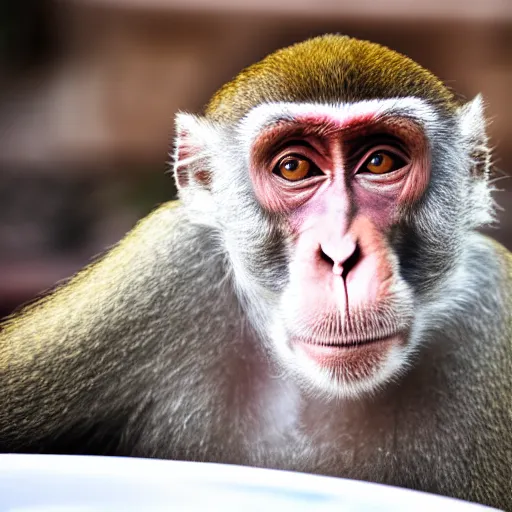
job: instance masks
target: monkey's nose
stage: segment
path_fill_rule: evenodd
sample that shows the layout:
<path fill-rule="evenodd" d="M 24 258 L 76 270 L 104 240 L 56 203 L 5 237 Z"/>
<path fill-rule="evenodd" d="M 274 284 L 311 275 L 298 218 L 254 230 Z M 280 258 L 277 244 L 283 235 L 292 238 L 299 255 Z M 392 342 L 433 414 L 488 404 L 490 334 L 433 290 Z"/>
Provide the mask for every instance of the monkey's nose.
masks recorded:
<path fill-rule="evenodd" d="M 334 244 L 327 242 L 320 245 L 321 256 L 323 260 L 332 265 L 332 272 L 336 275 L 345 277 L 357 263 L 360 257 L 359 245 L 350 234 L 341 239 L 338 243 Z"/>

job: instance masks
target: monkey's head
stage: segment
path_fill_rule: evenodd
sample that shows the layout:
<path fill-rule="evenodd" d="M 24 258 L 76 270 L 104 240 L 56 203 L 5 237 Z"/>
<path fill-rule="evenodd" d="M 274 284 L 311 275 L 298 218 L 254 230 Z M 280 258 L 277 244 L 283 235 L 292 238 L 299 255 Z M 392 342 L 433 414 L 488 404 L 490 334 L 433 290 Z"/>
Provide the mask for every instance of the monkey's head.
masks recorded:
<path fill-rule="evenodd" d="M 463 241 L 477 227 L 492 220 L 492 203 L 488 187 L 489 157 L 480 97 L 464 105 L 436 77 L 411 60 L 380 45 L 330 34 L 280 50 L 245 70 L 215 94 L 202 117 L 178 114 L 174 177 L 192 221 L 209 225 L 216 231 L 251 321 L 283 366 L 297 375 L 309 387 L 343 397 L 373 390 L 401 372 L 415 348 L 428 338 L 432 304 L 447 301 L 445 284 L 453 277 L 465 247 Z"/>

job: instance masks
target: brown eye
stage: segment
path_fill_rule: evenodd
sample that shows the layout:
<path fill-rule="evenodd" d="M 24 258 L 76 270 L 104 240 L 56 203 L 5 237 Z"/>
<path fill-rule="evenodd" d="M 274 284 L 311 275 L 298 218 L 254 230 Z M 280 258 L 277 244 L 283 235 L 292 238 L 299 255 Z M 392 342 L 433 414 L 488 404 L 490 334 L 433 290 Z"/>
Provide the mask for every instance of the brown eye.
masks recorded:
<path fill-rule="evenodd" d="M 371 155 L 362 169 L 374 174 L 382 174 L 390 172 L 398 169 L 404 166 L 405 163 L 400 157 L 383 152 L 376 152 Z"/>
<path fill-rule="evenodd" d="M 294 156 L 289 156 L 280 161 L 277 166 L 275 172 L 287 180 L 292 181 L 298 181 L 304 179 L 310 172 L 313 166 L 308 160 Z"/>

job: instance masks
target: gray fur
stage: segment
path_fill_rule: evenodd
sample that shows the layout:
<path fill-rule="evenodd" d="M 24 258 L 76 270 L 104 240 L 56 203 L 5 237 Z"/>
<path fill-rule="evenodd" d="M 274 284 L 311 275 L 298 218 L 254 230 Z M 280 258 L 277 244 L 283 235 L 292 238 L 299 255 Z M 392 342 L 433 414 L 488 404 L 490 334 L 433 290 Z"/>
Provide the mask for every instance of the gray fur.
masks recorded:
<path fill-rule="evenodd" d="M 436 125 L 429 125 L 432 155 L 432 179 L 424 200 L 404 215 L 403 222 L 390 236 L 404 278 L 415 293 L 414 350 L 400 375 L 382 389 L 356 399 L 310 393 L 274 355 L 270 319 L 288 282 L 289 239 L 280 218 L 264 212 L 257 202 L 248 179 L 246 157 L 229 144 L 240 135 L 236 126 L 217 126 L 182 115 L 188 133 L 202 149 L 201 159 L 182 162 L 192 181 L 181 192 L 183 206 L 165 205 L 139 224 L 120 245 L 48 299 L 8 323 L 0 333 L 0 451 L 114 454 L 224 462 L 297 470 L 381 482 L 453 496 L 512 510 L 512 402 L 511 261 L 509 253 L 473 230 L 492 215 L 487 176 L 470 174 L 472 131 L 463 111 L 458 119 L 439 118 Z M 193 176 L 206 165 L 212 176 L 207 185 Z"/>

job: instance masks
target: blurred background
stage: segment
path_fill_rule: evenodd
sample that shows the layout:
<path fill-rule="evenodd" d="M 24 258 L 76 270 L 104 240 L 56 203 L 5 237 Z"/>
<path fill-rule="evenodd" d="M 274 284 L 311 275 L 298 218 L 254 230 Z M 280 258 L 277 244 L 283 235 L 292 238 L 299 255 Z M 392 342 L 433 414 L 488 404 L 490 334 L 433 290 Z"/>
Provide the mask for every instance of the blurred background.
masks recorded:
<path fill-rule="evenodd" d="M 410 56 L 469 99 L 481 91 L 487 102 L 491 136 L 500 175 L 512 172 L 512 0 L 160 0 L 0 0 L 0 318 L 75 271 L 120 238 L 136 221 L 160 203 L 176 196 L 173 180 L 165 171 L 173 135 L 173 116 L 177 110 L 200 112 L 214 91 L 243 68 L 277 48 L 324 32 L 338 32 L 379 42 Z M 501 213 L 501 226 L 490 233 L 512 249 L 512 179 L 503 179 L 497 184 L 504 190 L 497 195 L 498 203 L 510 211 Z"/>

